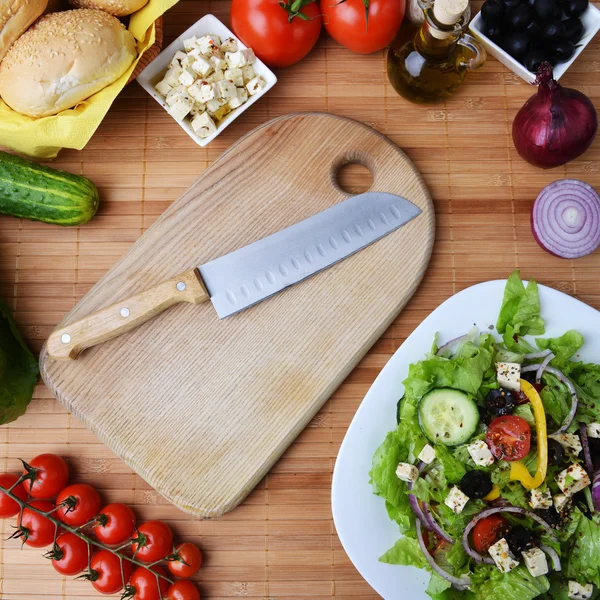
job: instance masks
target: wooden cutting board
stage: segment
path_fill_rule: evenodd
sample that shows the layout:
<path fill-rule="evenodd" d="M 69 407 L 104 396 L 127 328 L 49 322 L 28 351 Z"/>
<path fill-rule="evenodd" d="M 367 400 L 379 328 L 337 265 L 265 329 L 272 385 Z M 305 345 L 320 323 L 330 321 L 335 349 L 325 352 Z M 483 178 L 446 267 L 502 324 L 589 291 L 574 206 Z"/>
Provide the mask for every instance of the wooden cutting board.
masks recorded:
<path fill-rule="evenodd" d="M 372 190 L 400 194 L 420 207 L 424 213 L 403 227 L 342 262 L 245 311 L 220 321 L 210 303 L 202 306 L 178 305 L 132 332 L 86 351 L 75 361 L 55 361 L 43 349 L 40 360 L 43 379 L 58 399 L 106 444 L 164 496 L 184 511 L 202 517 L 216 517 L 234 508 L 250 492 L 382 333 L 414 293 L 429 261 L 434 239 L 434 212 L 429 193 L 413 164 L 390 140 L 360 123 L 326 114 L 306 113 L 277 118 L 245 136 L 228 150 L 156 222 L 62 321 L 67 323 L 183 271 L 227 253 L 310 216 L 348 197 L 336 184 L 335 172 L 346 162 L 362 162 L 373 174 Z"/>

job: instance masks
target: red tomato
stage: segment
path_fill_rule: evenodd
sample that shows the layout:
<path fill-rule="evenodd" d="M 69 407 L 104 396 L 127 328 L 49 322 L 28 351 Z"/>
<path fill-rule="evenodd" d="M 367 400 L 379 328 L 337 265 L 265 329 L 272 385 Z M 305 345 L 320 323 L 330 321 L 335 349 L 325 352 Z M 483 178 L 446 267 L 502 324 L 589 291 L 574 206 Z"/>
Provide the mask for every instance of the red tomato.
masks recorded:
<path fill-rule="evenodd" d="M 509 528 L 509 524 L 505 518 L 497 514 L 494 514 L 479 521 L 474 527 L 471 534 L 473 545 L 476 551 L 482 554 L 487 554 L 489 547 L 498 541 L 505 535 Z"/>
<path fill-rule="evenodd" d="M 491 450 L 492 454 L 498 459 L 508 461 L 516 461 L 525 457 L 529 453 L 531 442 L 531 431 L 529 425 L 523 418 L 513 415 L 508 415 L 493 419 L 489 426 L 486 435 L 486 441 Z"/>
<path fill-rule="evenodd" d="M 144 522 L 138 529 L 136 537 L 132 539 L 133 543 L 131 547 L 132 551 L 139 560 L 150 563 L 157 561 L 171 554 L 173 545 L 173 535 L 171 530 L 168 525 L 161 521 L 154 521 Z"/>
<path fill-rule="evenodd" d="M 18 503 L 4 493 L 0 491 L 0 518 L 9 518 L 18 514 L 20 509 Z M 19 478 L 17 475 L 11 474 L 0 474 L 0 486 L 3 488 L 8 489 L 12 487 Z M 10 491 L 17 497 L 24 501 L 27 499 L 27 493 L 23 486 L 22 482 Z"/>
<path fill-rule="evenodd" d="M 194 543 L 187 542 L 181 544 L 176 548 L 175 553 L 178 558 L 168 562 L 168 567 L 171 573 L 177 577 L 187 578 L 192 577 L 197 573 L 201 566 L 202 562 L 202 552 Z"/>
<path fill-rule="evenodd" d="M 253 49 L 257 56 L 270 67 L 288 67 L 298 62 L 308 54 L 315 44 L 319 36 L 322 23 L 319 6 L 314 2 L 304 7 L 301 12 L 310 19 L 306 20 L 296 16 L 289 22 L 289 14 L 287 10 L 279 5 L 280 0 L 233 0 L 231 6 L 231 26 L 236 36 L 240 38 L 245 45 Z"/>
<path fill-rule="evenodd" d="M 51 498 L 57 495 L 66 484 L 68 480 L 69 474 L 68 466 L 62 457 L 48 453 L 39 455 L 30 461 L 29 465 L 34 468 L 33 475 L 34 477 L 33 484 L 30 479 L 23 482 L 24 489 L 34 498 Z M 24 470 L 25 475 L 28 470 Z"/>
<path fill-rule="evenodd" d="M 129 583 L 135 590 L 135 594 L 131 600 L 161 600 L 164 596 L 169 585 L 165 579 L 156 577 L 155 572 L 165 576 L 165 571 L 159 567 L 154 566 L 153 572 L 143 567 L 138 567 L 134 572 Z"/>
<path fill-rule="evenodd" d="M 21 530 L 23 534 L 24 543 L 32 547 L 39 548 L 50 545 L 54 540 L 56 525 L 43 516 L 25 507 L 21 521 Z M 55 508 L 51 502 L 37 500 L 30 503 L 31 506 L 45 512 L 49 512 Z"/>
<path fill-rule="evenodd" d="M 83 571 L 88 566 L 88 545 L 84 540 L 69 532 L 64 532 L 57 538 L 56 543 L 58 548 L 53 551 L 52 565 L 61 575 L 73 576 Z"/>
<path fill-rule="evenodd" d="M 124 582 L 127 583 L 131 576 L 131 563 L 127 560 L 120 561 L 119 557 L 107 550 L 101 550 L 92 557 L 91 564 L 92 577 L 90 580 L 94 588 L 98 591 L 105 594 L 113 594 L 121 591 L 124 587 Z"/>
<path fill-rule="evenodd" d="M 355 53 L 368 54 L 381 50 L 391 43 L 399 29 L 404 16 L 405 6 L 405 0 L 370 0 L 368 14 L 368 28 L 366 19 L 365 6 L 362 0 L 347 0 L 341 3 L 337 0 L 320 0 L 320 5 L 326 30 L 333 39 Z"/>
<path fill-rule="evenodd" d="M 104 507 L 96 517 L 96 524 L 94 524 L 94 532 L 98 540 L 108 545 L 117 545 L 123 543 L 132 537 L 134 532 L 136 519 L 134 512 L 130 507 L 124 504 L 114 503 Z"/>
<path fill-rule="evenodd" d="M 57 507 L 64 503 L 56 512 L 58 518 L 66 524 L 77 527 L 85 524 L 91 521 L 97 514 L 101 506 L 101 500 L 97 491 L 91 486 L 87 484 L 73 484 L 63 489 L 59 494 L 56 500 Z"/>
<path fill-rule="evenodd" d="M 174 582 L 168 589 L 166 593 L 165 600 L 200 600 L 200 594 L 196 586 L 189 580 L 182 579 Z"/>

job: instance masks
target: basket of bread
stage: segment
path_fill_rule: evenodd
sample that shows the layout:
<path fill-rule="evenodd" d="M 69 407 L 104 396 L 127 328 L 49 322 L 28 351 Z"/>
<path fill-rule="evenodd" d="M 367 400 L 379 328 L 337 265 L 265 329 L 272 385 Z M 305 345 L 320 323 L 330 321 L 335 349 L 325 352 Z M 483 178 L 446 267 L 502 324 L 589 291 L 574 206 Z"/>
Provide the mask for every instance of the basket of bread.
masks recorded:
<path fill-rule="evenodd" d="M 161 16 L 178 0 L 68 0 L 69 6 L 60 5 L 61 0 L 0 0 L 0 144 L 21 153 L 41 158 L 52 158 L 63 148 L 82 149 L 99 125 L 119 92 L 160 50 L 162 39 Z"/>

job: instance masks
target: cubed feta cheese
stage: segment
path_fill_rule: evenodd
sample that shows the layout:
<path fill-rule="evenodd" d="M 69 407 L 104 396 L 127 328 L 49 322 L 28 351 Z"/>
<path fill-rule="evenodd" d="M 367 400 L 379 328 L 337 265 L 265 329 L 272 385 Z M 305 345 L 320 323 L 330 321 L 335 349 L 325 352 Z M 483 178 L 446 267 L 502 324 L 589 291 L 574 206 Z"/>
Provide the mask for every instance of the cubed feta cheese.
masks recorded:
<path fill-rule="evenodd" d="M 182 41 L 186 52 L 189 52 L 193 50 L 196 45 L 198 40 L 196 36 L 193 36 Z"/>
<path fill-rule="evenodd" d="M 554 434 L 547 436 L 552 439 L 553 439 L 561 444 L 566 451 L 576 457 L 582 450 L 582 445 L 579 436 L 575 434 L 569 433 L 561 433 L 559 434 Z"/>
<path fill-rule="evenodd" d="M 494 458 L 490 450 L 485 441 L 481 440 L 478 440 L 467 446 L 467 450 L 474 463 L 479 466 L 489 466 L 494 463 Z"/>
<path fill-rule="evenodd" d="M 214 116 L 219 109 L 220 109 L 222 105 L 222 101 L 215 99 L 211 99 L 213 100 L 209 100 L 206 104 L 206 109 L 211 116 Z"/>
<path fill-rule="evenodd" d="M 209 59 L 212 67 L 215 72 L 221 71 L 225 71 L 227 68 L 227 63 L 224 59 L 217 56 L 213 56 Z"/>
<path fill-rule="evenodd" d="M 217 93 L 218 95 L 218 91 L 216 88 L 216 84 L 206 82 L 202 82 L 200 88 L 200 102 L 206 103 L 211 100 L 218 98 Z"/>
<path fill-rule="evenodd" d="M 172 106 L 178 99 L 185 98 L 187 97 L 187 90 L 185 86 L 180 84 L 170 90 L 165 99 L 168 106 Z"/>
<path fill-rule="evenodd" d="M 179 78 L 179 82 L 183 85 L 187 87 L 191 86 L 197 78 L 197 73 L 189 67 L 185 67 L 182 73 Z"/>
<path fill-rule="evenodd" d="M 198 80 L 186 89 L 189 96 L 199 103 L 203 103 L 201 89 L 203 82 Z"/>
<path fill-rule="evenodd" d="M 207 77 L 213 70 L 213 67 L 210 62 L 202 56 L 197 57 L 190 67 L 198 74 L 203 77 Z"/>
<path fill-rule="evenodd" d="M 434 448 L 430 444 L 426 444 L 418 455 L 418 459 L 423 462 L 427 464 L 431 464 L 435 460 L 436 456 Z"/>
<path fill-rule="evenodd" d="M 173 105 L 169 108 L 169 113 L 175 120 L 180 121 L 184 119 L 190 112 L 194 103 L 188 98 L 178 98 Z"/>
<path fill-rule="evenodd" d="M 568 597 L 572 600 L 588 600 L 592 596 L 593 592 L 593 584 L 589 583 L 582 585 L 577 582 L 578 581 L 570 580 L 568 582 Z"/>
<path fill-rule="evenodd" d="M 191 124 L 193 130 L 199 137 L 203 138 L 207 137 L 213 133 L 216 132 L 217 128 L 213 120 L 205 111 L 193 117 Z"/>
<path fill-rule="evenodd" d="M 247 101 L 248 97 L 246 90 L 241 88 L 237 88 L 237 92 L 236 97 L 229 99 L 229 106 L 232 110 L 240 107 Z"/>
<path fill-rule="evenodd" d="M 415 466 L 408 463 L 399 463 L 396 470 L 396 474 L 399 479 L 406 482 L 415 482 L 419 475 L 419 471 Z"/>
<path fill-rule="evenodd" d="M 585 469 L 580 464 L 572 464 L 566 469 L 560 472 L 555 478 L 555 480 L 562 492 L 568 496 L 572 496 L 590 485 L 591 481 Z"/>
<path fill-rule="evenodd" d="M 588 437 L 595 438 L 600 438 L 600 423 L 596 422 L 594 422 L 587 425 L 586 428 L 587 433 Z"/>
<path fill-rule="evenodd" d="M 224 55 L 230 68 L 240 68 L 255 62 L 256 58 L 251 48 L 239 50 L 235 52 L 228 52 Z"/>
<path fill-rule="evenodd" d="M 226 115 L 230 113 L 232 110 L 229 104 L 229 101 L 222 101 L 221 105 L 215 110 L 212 113 L 213 118 L 219 121 L 223 119 Z"/>
<path fill-rule="evenodd" d="M 243 77 L 245 83 L 247 83 L 255 77 L 255 72 L 252 66 L 250 65 L 246 65 L 241 68 L 242 73 Z"/>
<path fill-rule="evenodd" d="M 564 494 L 557 494 L 553 496 L 553 503 L 555 508 L 558 513 L 561 513 L 565 511 L 569 508 L 571 502 L 571 498 Z"/>
<path fill-rule="evenodd" d="M 224 78 L 233 83 L 237 87 L 244 87 L 244 81 L 242 71 L 243 70 L 235 68 L 236 69 L 229 69 L 225 70 L 224 74 Z"/>
<path fill-rule="evenodd" d="M 506 573 L 510 571 L 514 568 L 519 565 L 518 561 L 514 559 L 510 552 L 508 544 L 505 538 L 501 538 L 500 540 L 491 546 L 488 551 L 490 555 L 501 572 Z"/>
<path fill-rule="evenodd" d="M 224 79 L 224 72 L 222 71 L 215 71 L 213 74 L 208 77 L 207 81 L 211 82 L 212 83 L 217 83 L 222 80 Z"/>
<path fill-rule="evenodd" d="M 237 89 L 235 85 L 227 80 L 223 79 L 216 84 L 218 89 L 218 94 L 220 98 L 228 100 L 237 96 Z"/>
<path fill-rule="evenodd" d="M 190 117 L 193 117 L 204 112 L 205 112 L 206 108 L 204 104 L 198 102 L 194 102 L 194 104 L 190 112 Z"/>
<path fill-rule="evenodd" d="M 457 514 L 461 513 L 470 498 L 465 494 L 457 487 L 453 486 L 450 491 L 444 502 L 451 510 Z"/>
<path fill-rule="evenodd" d="M 228 52 L 232 53 L 238 51 L 238 46 L 237 42 L 234 38 L 231 37 L 224 39 L 220 45 L 221 52 Z"/>
<path fill-rule="evenodd" d="M 201 37 L 197 40 L 196 44 L 202 53 L 206 56 L 212 56 L 214 55 L 221 56 L 220 48 L 220 38 L 213 34 L 208 34 Z"/>
<path fill-rule="evenodd" d="M 539 577 L 548 573 L 549 571 L 546 555 L 540 548 L 534 547 L 529 550 L 523 551 L 522 555 L 525 565 L 532 577 Z"/>
<path fill-rule="evenodd" d="M 182 66 L 182 61 L 187 61 L 187 56 L 188 56 L 185 52 L 179 51 L 177 51 L 174 56 L 169 65 L 169 67 L 170 67 Z"/>
<path fill-rule="evenodd" d="M 542 491 L 538 488 L 531 490 L 530 498 L 528 501 L 529 505 L 534 509 L 547 509 L 552 507 L 553 502 L 550 490 Z"/>
<path fill-rule="evenodd" d="M 174 66 L 169 68 L 165 74 L 163 80 L 173 87 L 177 86 L 179 83 L 179 77 L 183 71 L 182 67 L 178 66 Z"/>
<path fill-rule="evenodd" d="M 264 80 L 261 76 L 257 76 L 246 84 L 246 88 L 250 96 L 254 95 L 261 91 L 265 86 L 266 84 Z"/>
<path fill-rule="evenodd" d="M 164 96 L 165 96 L 171 91 L 172 87 L 168 82 L 163 79 L 163 80 L 156 84 L 155 88 L 158 93 Z"/>
<path fill-rule="evenodd" d="M 500 362 L 496 364 L 498 384 L 502 387 L 514 391 L 520 391 L 520 374 L 521 366 L 517 363 L 510 363 Z"/>

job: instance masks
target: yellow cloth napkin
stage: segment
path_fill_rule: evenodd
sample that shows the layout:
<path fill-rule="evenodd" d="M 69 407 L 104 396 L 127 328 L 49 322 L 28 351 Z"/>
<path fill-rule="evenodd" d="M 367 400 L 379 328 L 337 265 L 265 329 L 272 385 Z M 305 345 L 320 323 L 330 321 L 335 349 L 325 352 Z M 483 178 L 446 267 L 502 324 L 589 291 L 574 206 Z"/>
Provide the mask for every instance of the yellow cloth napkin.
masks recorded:
<path fill-rule="evenodd" d="M 40 158 L 54 158 L 62 148 L 82 149 L 94 133 L 117 96 L 125 86 L 143 53 L 153 45 L 155 40 L 155 21 L 179 0 L 149 0 L 148 4 L 130 17 L 129 30 L 137 40 L 138 57 L 119 79 L 72 109 L 63 111 L 57 115 L 35 119 L 16 113 L 0 99 L 0 144 L 21 153 Z"/>

